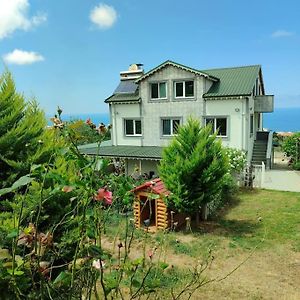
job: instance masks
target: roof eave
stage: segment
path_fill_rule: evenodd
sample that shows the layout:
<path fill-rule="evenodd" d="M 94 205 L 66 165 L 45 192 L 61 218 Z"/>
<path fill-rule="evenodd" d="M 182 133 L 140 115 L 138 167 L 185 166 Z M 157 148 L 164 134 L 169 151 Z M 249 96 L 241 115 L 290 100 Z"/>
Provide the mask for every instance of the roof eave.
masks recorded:
<path fill-rule="evenodd" d="M 249 93 L 247 94 L 225 95 L 218 96 L 208 95 L 203 95 L 203 98 L 207 100 L 216 100 L 221 99 L 219 100 L 236 99 L 243 99 L 243 98 L 251 96 L 251 93 Z"/>
<path fill-rule="evenodd" d="M 143 80 L 155 73 L 163 68 L 168 65 L 171 65 L 178 68 L 182 69 L 186 71 L 191 72 L 209 79 L 216 82 L 220 80 L 219 79 L 206 73 L 177 63 L 169 60 L 167 60 L 158 66 L 149 71 L 135 81 L 135 83 L 138 83 Z"/>
<path fill-rule="evenodd" d="M 120 155 L 102 154 L 98 154 L 86 153 L 82 153 L 89 156 L 96 156 L 96 155 L 100 157 L 111 158 L 117 158 L 115 157 L 127 159 L 140 160 L 142 159 L 143 160 L 160 161 L 162 158 L 154 157 L 150 157 L 132 156 Z"/>

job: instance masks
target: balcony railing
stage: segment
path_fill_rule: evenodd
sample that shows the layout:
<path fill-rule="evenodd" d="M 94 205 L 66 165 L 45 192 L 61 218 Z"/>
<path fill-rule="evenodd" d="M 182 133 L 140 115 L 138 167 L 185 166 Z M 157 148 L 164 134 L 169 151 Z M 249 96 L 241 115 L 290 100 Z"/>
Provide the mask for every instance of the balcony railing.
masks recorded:
<path fill-rule="evenodd" d="M 274 110 L 274 96 L 272 95 L 265 95 L 261 96 L 255 96 L 254 99 L 254 111 L 259 113 L 268 112 L 273 112 Z"/>

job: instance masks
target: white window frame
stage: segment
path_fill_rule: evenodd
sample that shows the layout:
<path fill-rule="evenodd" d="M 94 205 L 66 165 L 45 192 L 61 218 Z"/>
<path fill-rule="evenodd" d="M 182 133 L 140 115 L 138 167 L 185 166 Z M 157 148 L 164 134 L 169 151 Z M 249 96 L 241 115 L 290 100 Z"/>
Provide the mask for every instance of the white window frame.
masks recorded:
<path fill-rule="evenodd" d="M 228 117 L 226 116 L 206 116 L 204 119 L 204 123 L 206 127 L 206 123 L 207 119 L 212 120 L 214 120 L 213 127 L 213 133 L 217 132 L 217 119 L 226 119 L 226 135 L 219 135 L 218 133 L 217 137 L 227 138 L 228 136 Z"/>
<path fill-rule="evenodd" d="M 179 121 L 179 126 L 183 125 L 182 124 L 182 118 L 178 117 L 165 117 L 161 118 L 161 136 L 164 137 L 171 137 L 177 134 L 173 132 L 173 124 L 174 120 Z M 163 121 L 165 121 L 166 120 L 170 120 L 171 124 L 170 125 L 170 134 L 164 134 L 163 131 Z"/>
<path fill-rule="evenodd" d="M 142 122 L 141 119 L 133 119 L 127 118 L 129 119 L 124 119 L 124 135 L 127 136 L 131 137 L 132 136 L 142 136 L 143 130 L 142 126 Z M 126 121 L 133 121 L 133 134 L 127 134 L 126 131 Z M 136 123 L 137 121 L 141 122 L 141 134 L 137 134 L 136 131 Z"/>
<path fill-rule="evenodd" d="M 150 85 L 150 99 L 153 101 L 162 100 L 166 100 L 168 97 L 168 93 L 167 82 L 165 81 L 161 81 L 159 82 L 151 82 Z M 158 84 L 158 95 L 159 97 L 157 98 L 152 98 L 152 84 Z M 164 97 L 160 97 L 160 83 L 161 85 L 162 83 L 165 84 L 165 88 L 166 96 Z"/>
<path fill-rule="evenodd" d="M 195 97 L 195 80 L 191 79 L 192 80 L 182 80 L 174 81 L 174 98 L 177 99 L 191 99 Z M 193 82 L 193 96 L 186 96 L 185 83 L 190 81 Z M 176 85 L 179 83 L 183 83 L 183 96 L 177 96 L 176 93 Z"/>

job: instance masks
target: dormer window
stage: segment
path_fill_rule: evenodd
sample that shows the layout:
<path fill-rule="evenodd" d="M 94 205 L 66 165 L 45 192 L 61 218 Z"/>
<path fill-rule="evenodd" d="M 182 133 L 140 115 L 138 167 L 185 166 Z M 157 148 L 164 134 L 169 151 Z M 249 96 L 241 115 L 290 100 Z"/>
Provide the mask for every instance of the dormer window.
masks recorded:
<path fill-rule="evenodd" d="M 194 97 L 194 81 L 179 81 L 174 83 L 174 90 L 175 98 L 190 98 Z"/>
<path fill-rule="evenodd" d="M 167 99 L 167 87 L 166 82 L 159 82 L 157 83 L 152 83 L 150 84 L 151 88 L 151 99 L 154 100 Z"/>

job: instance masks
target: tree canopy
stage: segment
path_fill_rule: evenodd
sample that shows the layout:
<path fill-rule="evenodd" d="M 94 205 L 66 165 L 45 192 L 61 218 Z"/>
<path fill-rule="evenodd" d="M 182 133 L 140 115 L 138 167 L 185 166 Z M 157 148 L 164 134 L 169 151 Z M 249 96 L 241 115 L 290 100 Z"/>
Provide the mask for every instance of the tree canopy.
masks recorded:
<path fill-rule="evenodd" d="M 159 173 L 166 186 L 173 194 L 166 200 L 169 207 L 178 211 L 191 214 L 199 211 L 200 207 L 212 201 L 220 193 L 224 176 L 228 171 L 228 159 L 222 146 L 221 141 L 217 139 L 215 134 L 212 134 L 211 126 L 201 127 L 200 122 L 195 119 L 189 118 L 186 125 L 178 127 L 178 133 L 173 139 L 169 146 L 164 149 L 162 159 L 159 168 Z"/>
<path fill-rule="evenodd" d="M 16 91 L 14 81 L 10 72 L 6 71 L 0 78 L 0 188 L 10 185 L 19 177 L 29 172 L 31 165 L 43 158 L 46 150 L 43 139 L 45 134 L 46 120 L 43 111 L 39 109 L 38 105 L 34 100 L 26 103 L 24 96 Z"/>

